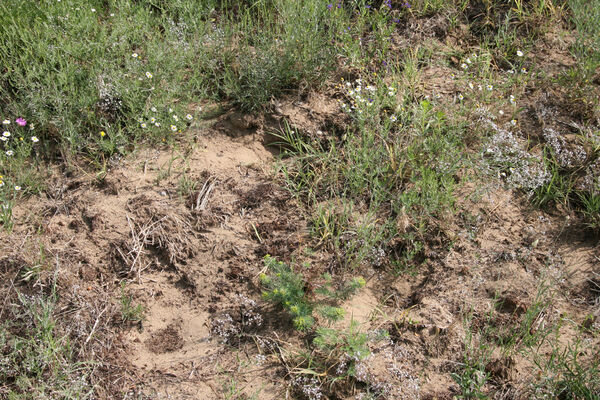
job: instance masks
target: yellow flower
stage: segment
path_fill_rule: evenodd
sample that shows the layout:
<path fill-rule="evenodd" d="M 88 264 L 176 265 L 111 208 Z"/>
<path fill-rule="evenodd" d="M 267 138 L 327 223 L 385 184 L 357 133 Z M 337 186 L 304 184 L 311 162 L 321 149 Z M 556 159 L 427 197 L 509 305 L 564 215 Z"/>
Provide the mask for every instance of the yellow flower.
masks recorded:
<path fill-rule="evenodd" d="M 107 134 L 103 131 L 101 131 L 100 134 L 101 137 L 103 137 Z"/>
<path fill-rule="evenodd" d="M 366 280 L 361 276 L 359 276 L 354 279 L 354 280 L 358 286 L 363 287 L 366 285 Z"/>

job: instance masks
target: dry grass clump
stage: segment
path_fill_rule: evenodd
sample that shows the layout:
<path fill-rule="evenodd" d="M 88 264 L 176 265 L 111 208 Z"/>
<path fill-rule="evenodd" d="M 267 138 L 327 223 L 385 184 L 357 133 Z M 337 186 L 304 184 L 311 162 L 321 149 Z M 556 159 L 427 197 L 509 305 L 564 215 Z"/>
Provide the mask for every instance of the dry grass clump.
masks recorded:
<path fill-rule="evenodd" d="M 194 235 L 190 217 L 186 212 L 180 213 L 176 211 L 168 210 L 156 204 L 153 204 L 136 209 L 132 215 L 127 214 L 127 220 L 130 230 L 130 238 L 123 241 L 114 248 L 114 255 L 126 266 L 122 272 L 125 276 L 135 276 L 139 278 L 141 273 L 152 265 L 165 265 L 174 266 L 178 263 L 183 262 L 195 253 L 193 242 Z"/>

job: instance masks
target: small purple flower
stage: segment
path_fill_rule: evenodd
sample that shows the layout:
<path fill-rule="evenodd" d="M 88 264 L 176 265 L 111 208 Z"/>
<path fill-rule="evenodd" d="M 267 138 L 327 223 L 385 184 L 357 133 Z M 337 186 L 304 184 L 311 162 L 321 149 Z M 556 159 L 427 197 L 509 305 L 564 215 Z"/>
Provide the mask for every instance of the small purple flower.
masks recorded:
<path fill-rule="evenodd" d="M 14 121 L 20 126 L 26 126 L 27 122 L 25 119 L 21 118 L 18 118 Z"/>
<path fill-rule="evenodd" d="M 327 6 L 328 10 L 331 10 L 333 8 L 333 4 L 328 4 Z"/>
<path fill-rule="evenodd" d="M 410 3 L 406 2 L 402 4 L 402 7 L 407 8 L 411 8 L 411 7 Z"/>

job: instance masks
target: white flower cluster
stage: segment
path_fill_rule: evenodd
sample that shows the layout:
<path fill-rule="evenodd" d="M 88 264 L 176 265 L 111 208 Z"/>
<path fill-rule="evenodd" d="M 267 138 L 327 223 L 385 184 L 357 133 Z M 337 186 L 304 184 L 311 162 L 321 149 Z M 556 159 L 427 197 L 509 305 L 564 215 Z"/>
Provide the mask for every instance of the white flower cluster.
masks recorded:
<path fill-rule="evenodd" d="M 342 109 L 349 113 L 355 110 L 358 114 L 362 114 L 364 106 L 371 107 L 374 101 L 373 98 L 377 89 L 370 85 L 365 88 L 363 88 L 361 79 L 356 79 L 354 83 L 346 82 L 345 86 L 346 90 L 346 95 L 348 96 L 350 104 L 342 103 Z"/>
<path fill-rule="evenodd" d="M 583 190 L 589 191 L 593 195 L 600 195 L 600 159 L 597 159 L 594 163 L 590 164 L 586 169 L 585 174 L 578 188 L 578 189 Z"/>
<path fill-rule="evenodd" d="M 162 125 L 157 116 L 153 116 L 146 120 L 142 117 L 139 117 L 138 120 L 141 128 L 144 129 L 154 126 L 160 128 Z M 171 121 L 167 121 L 175 123 L 170 123 L 169 128 L 172 132 L 180 132 L 181 128 L 174 124 L 180 122 L 180 117 L 176 114 L 171 114 Z M 190 114 L 186 114 L 185 118 L 190 124 L 194 117 Z M 158 112 L 157 108 L 153 106 L 149 109 L 153 114 Z M 167 112 L 172 113 L 173 111 L 170 107 Z M 203 109 L 199 108 L 199 112 Z"/>
<path fill-rule="evenodd" d="M 230 341 L 240 333 L 240 329 L 233 319 L 230 314 L 226 313 L 212 320 L 211 332 L 221 338 L 226 343 Z"/>
<path fill-rule="evenodd" d="M 168 31 L 171 37 L 170 41 L 174 48 L 176 48 L 185 51 L 189 50 L 190 45 L 186 39 L 186 33 L 188 29 L 188 25 L 183 21 L 175 22 L 174 20 L 169 18 L 167 21 Z"/>
<path fill-rule="evenodd" d="M 202 41 L 203 46 L 208 47 L 215 47 L 219 48 L 224 46 L 226 42 L 226 36 L 225 32 L 222 27 L 220 27 L 215 24 L 211 24 L 210 30 L 203 36 Z"/>
<path fill-rule="evenodd" d="M 373 108 L 372 115 L 378 115 L 380 108 L 374 105 L 379 104 L 384 104 L 389 102 L 396 104 L 397 89 L 392 85 L 386 85 L 382 87 L 378 87 L 371 85 L 364 86 L 362 79 L 356 79 L 353 83 L 347 82 L 338 86 L 343 89 L 347 101 L 341 101 L 341 109 L 348 114 L 358 118 L 363 118 L 369 115 L 369 110 Z M 398 119 L 396 115 L 390 115 L 388 118 L 391 123 L 395 123 Z"/>
<path fill-rule="evenodd" d="M 235 311 L 222 313 L 212 321 L 211 332 L 221 338 L 224 342 L 228 343 L 241 335 L 261 326 L 263 322 L 262 314 L 257 310 L 258 306 L 254 300 L 248 298 L 243 295 L 238 295 L 235 302 L 238 306 Z M 234 314 L 235 318 L 231 316 Z"/>
<path fill-rule="evenodd" d="M 555 130 L 551 128 L 545 128 L 543 131 L 543 135 L 547 143 L 551 148 L 555 156 L 557 161 L 562 167 L 569 168 L 580 166 L 587 158 L 587 154 L 584 148 L 579 145 L 575 145 L 573 150 L 570 150 L 567 146 L 566 142 L 562 136 Z"/>
<path fill-rule="evenodd" d="M 321 386 L 319 380 L 315 378 L 311 378 L 305 377 L 300 376 L 292 381 L 293 385 L 299 389 L 302 393 L 309 400 L 320 400 L 323 398 L 323 394 L 321 390 Z"/>
<path fill-rule="evenodd" d="M 500 176 L 505 179 L 508 184 L 513 187 L 523 189 L 531 195 L 535 190 L 547 183 L 550 178 L 550 174 L 541 158 L 528 152 L 520 142 L 515 134 L 508 130 L 498 126 L 490 117 L 486 109 L 479 110 L 480 117 L 480 121 L 494 132 L 487 145 L 485 151 L 485 155 L 489 164 L 494 168 L 501 169 Z"/>
<path fill-rule="evenodd" d="M 98 91 L 99 97 L 97 104 L 98 109 L 104 114 L 115 115 L 118 111 L 122 109 L 123 105 L 120 95 L 109 77 L 102 74 L 98 76 L 96 86 Z"/>
<path fill-rule="evenodd" d="M 244 329 L 260 327 L 262 325 L 263 321 L 262 315 L 256 310 L 258 307 L 257 303 L 253 300 L 248 298 L 242 294 L 238 294 L 237 297 L 239 302 L 242 315 L 242 324 Z"/>

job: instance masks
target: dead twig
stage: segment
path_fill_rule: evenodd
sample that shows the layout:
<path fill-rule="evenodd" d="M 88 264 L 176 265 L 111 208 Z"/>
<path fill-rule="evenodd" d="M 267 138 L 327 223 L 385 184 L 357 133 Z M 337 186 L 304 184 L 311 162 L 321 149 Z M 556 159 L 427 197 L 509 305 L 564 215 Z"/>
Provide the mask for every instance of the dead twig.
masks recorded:
<path fill-rule="evenodd" d="M 82 347 L 82 351 L 81 349 L 80 354 L 84 349 L 87 344 L 91 339 L 96 330 L 101 317 L 107 310 L 108 308 L 108 304 L 98 315 L 92 328 Z"/>
<path fill-rule="evenodd" d="M 198 193 L 196 200 L 195 209 L 200 211 L 205 210 L 208 203 L 209 197 L 217 182 L 217 178 L 209 177 L 206 181 L 201 189 Z"/>

